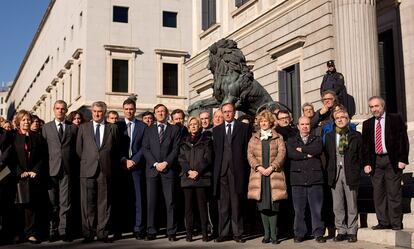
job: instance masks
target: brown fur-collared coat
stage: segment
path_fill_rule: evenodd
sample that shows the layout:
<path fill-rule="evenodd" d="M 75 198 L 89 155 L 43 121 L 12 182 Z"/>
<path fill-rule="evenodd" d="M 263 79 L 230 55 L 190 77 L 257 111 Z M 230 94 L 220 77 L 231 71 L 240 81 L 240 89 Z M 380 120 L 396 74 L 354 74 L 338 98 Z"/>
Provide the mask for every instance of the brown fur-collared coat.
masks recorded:
<path fill-rule="evenodd" d="M 269 166 L 274 168 L 275 170 L 270 176 L 271 191 L 272 201 L 287 199 L 287 190 L 284 171 L 283 170 L 283 165 L 286 155 L 286 147 L 282 136 L 272 129 L 272 137 L 270 143 L 270 155 Z M 262 166 L 262 143 L 260 139 L 260 130 L 251 137 L 248 146 L 248 159 L 251 169 L 248 187 L 248 199 L 260 200 L 261 196 L 261 183 L 262 175 L 257 169 L 258 166 Z"/>

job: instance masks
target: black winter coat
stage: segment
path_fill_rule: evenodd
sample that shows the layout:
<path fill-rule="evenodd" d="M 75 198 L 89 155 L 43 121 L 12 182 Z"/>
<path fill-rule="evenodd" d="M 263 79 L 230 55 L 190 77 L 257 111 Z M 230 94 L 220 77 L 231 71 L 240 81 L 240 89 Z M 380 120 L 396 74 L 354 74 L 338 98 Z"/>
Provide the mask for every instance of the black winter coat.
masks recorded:
<path fill-rule="evenodd" d="M 182 169 L 181 175 L 181 187 L 207 187 L 211 185 L 212 169 L 212 155 L 213 151 L 212 142 L 211 138 L 202 133 L 198 139 L 195 143 L 191 143 L 191 135 L 189 134 L 184 137 L 180 146 L 178 160 L 180 164 Z M 188 178 L 188 170 L 194 170 L 199 173 L 199 177 L 195 180 Z"/>
<path fill-rule="evenodd" d="M 362 135 L 358 132 L 351 129 L 348 133 L 348 145 L 345 149 L 344 160 L 344 167 L 343 167 L 345 174 L 346 182 L 348 186 L 357 187 L 359 184 L 362 165 Z M 325 154 L 327 163 L 326 167 L 328 179 L 328 186 L 334 187 L 336 183 L 337 168 L 336 157 L 336 134 L 335 130 L 334 130 L 326 135 Z"/>
<path fill-rule="evenodd" d="M 310 134 L 308 140 L 306 144 L 304 144 L 299 133 L 297 136 L 291 137 L 287 140 L 287 147 L 288 157 L 290 160 L 290 185 L 296 185 L 307 186 L 312 185 L 323 184 L 324 182 L 321 162 L 320 157 L 323 148 L 321 139 L 317 136 Z M 302 152 L 297 151 L 296 148 L 302 148 Z M 311 157 L 307 156 L 311 154 Z"/>

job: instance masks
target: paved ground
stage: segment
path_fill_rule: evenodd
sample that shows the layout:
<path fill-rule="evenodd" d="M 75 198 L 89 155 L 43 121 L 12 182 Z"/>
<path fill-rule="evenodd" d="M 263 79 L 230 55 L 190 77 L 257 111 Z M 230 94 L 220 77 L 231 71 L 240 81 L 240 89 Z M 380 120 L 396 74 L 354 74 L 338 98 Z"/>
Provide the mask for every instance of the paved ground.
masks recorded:
<path fill-rule="evenodd" d="M 231 249 L 229 248 L 246 249 L 273 248 L 294 249 L 358 249 L 382 249 L 401 248 L 397 247 L 387 246 L 370 243 L 359 241 L 357 243 L 339 242 L 334 242 L 330 240 L 323 244 L 316 243 L 315 241 L 311 240 L 306 241 L 299 244 L 293 243 L 292 239 L 283 241 L 277 245 L 267 244 L 265 245 L 261 243 L 262 237 L 252 239 L 243 244 L 238 244 L 232 241 L 221 243 L 207 242 L 202 242 L 200 237 L 195 237 L 195 241 L 190 243 L 185 241 L 184 236 L 179 236 L 180 240 L 175 242 L 170 242 L 165 238 L 161 238 L 150 242 L 146 241 L 138 241 L 132 238 L 123 239 L 110 244 L 95 242 L 88 244 L 82 244 L 80 240 L 76 240 L 70 243 L 58 242 L 51 243 L 47 242 L 44 242 L 38 245 L 34 245 L 27 243 L 16 245 L 0 247 L 9 249 L 20 248 L 49 248 L 66 249 L 79 248 L 90 249 L 105 248 L 128 249 L 146 249 L 150 248 L 159 249 L 183 249 L 181 248 L 207 249 L 211 248 L 218 249 Z"/>

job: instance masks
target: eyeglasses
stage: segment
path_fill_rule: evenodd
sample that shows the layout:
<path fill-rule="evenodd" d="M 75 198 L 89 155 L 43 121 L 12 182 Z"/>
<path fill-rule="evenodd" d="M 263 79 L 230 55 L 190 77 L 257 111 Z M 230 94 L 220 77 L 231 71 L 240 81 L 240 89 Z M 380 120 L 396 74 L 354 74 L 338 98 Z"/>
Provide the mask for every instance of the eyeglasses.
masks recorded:
<path fill-rule="evenodd" d="M 291 118 L 288 116 L 284 117 L 281 117 L 277 119 L 279 120 L 288 120 Z"/>
<path fill-rule="evenodd" d="M 325 101 L 330 100 L 334 100 L 334 98 L 324 98 L 321 100 Z"/>

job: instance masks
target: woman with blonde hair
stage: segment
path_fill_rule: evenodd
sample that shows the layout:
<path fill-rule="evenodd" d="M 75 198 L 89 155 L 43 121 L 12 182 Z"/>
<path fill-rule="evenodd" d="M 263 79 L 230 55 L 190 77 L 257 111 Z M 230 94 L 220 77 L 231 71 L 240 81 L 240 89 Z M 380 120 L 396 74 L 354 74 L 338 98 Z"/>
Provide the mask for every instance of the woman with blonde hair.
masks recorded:
<path fill-rule="evenodd" d="M 199 119 L 195 117 L 190 117 L 187 122 L 188 126 L 188 134 L 184 137 L 180 146 L 178 159 L 182 168 L 181 177 L 181 186 L 183 189 L 185 200 L 185 222 L 187 234 L 186 241 L 191 242 L 193 233 L 193 221 L 194 211 L 193 204 L 197 203 L 200 218 L 202 234 L 202 241 L 207 242 L 209 239 L 207 233 L 208 216 L 207 203 L 208 190 L 211 185 L 212 146 L 212 141 L 210 137 L 201 132 L 201 123 Z"/>
<path fill-rule="evenodd" d="M 275 122 L 274 117 L 271 112 L 266 110 L 259 113 L 256 118 L 260 130 L 254 133 L 249 142 L 248 147 L 248 160 L 251 167 L 250 177 L 248 187 L 248 198 L 257 200 L 257 207 L 261 215 L 264 231 L 264 237 L 261 243 L 267 243 L 278 244 L 277 235 L 277 220 L 279 209 L 279 201 L 287 198 L 287 191 L 285 177 L 283 169 L 283 165 L 286 154 L 285 144 L 282 136 L 272 129 Z"/>
<path fill-rule="evenodd" d="M 18 130 L 14 133 L 12 146 L 15 154 L 14 162 L 16 163 L 15 167 L 18 180 L 16 201 L 21 211 L 24 218 L 24 233 L 27 240 L 31 243 L 40 243 L 42 216 L 44 209 L 44 200 L 47 200 L 46 162 L 46 143 L 41 134 L 41 133 L 31 131 L 32 117 L 28 111 L 22 110 L 16 114 L 15 123 Z"/>

